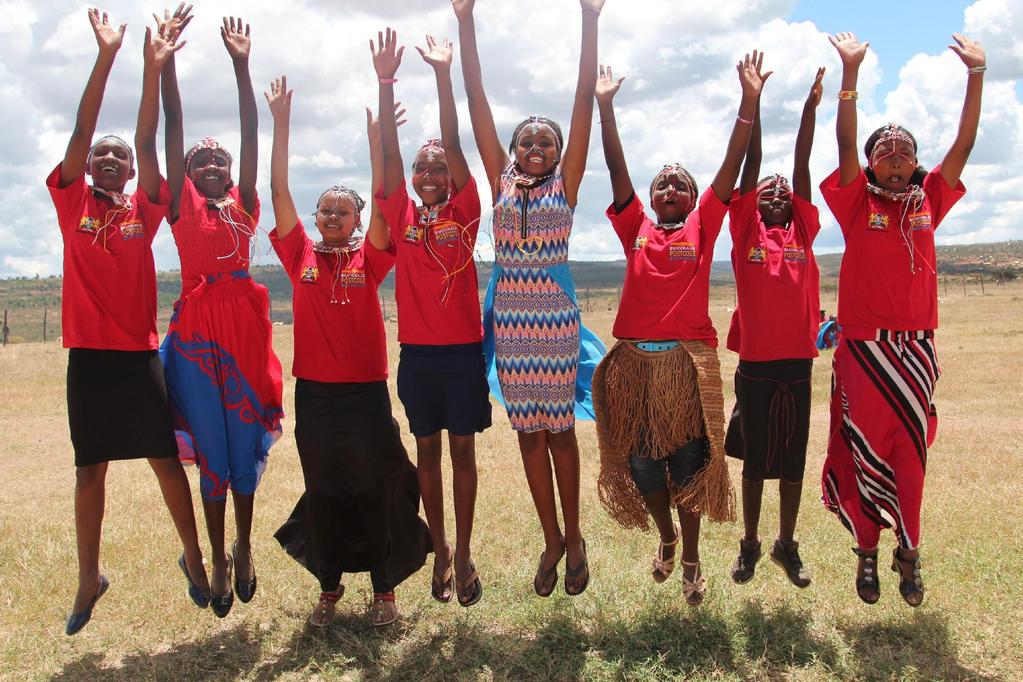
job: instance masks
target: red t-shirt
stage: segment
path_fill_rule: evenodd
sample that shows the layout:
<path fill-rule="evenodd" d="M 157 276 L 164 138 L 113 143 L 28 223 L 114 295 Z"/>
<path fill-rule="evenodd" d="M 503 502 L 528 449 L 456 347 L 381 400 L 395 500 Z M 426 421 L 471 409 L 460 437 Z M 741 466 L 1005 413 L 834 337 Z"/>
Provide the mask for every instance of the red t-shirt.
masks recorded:
<path fill-rule="evenodd" d="M 736 280 L 738 304 L 733 314 L 727 340 L 727 348 L 738 353 L 741 360 L 754 361 L 815 358 L 819 355 L 815 344 L 818 328 L 819 306 L 819 273 L 812 249 L 813 242 L 820 229 L 818 210 L 813 204 L 796 195 L 792 194 L 792 216 L 789 227 L 767 227 L 761 218 L 756 190 L 742 195 L 735 193 L 729 205 L 729 220 L 733 246 L 731 257 Z"/>
<path fill-rule="evenodd" d="M 401 343 L 431 345 L 477 343 L 483 340 L 477 276 L 473 254 L 479 226 L 481 210 L 476 182 L 471 177 L 465 186 L 453 194 L 445 206 L 427 223 L 408 194 L 403 180 L 398 189 L 386 198 L 380 190 L 375 197 L 388 224 L 392 242 L 397 250 L 395 292 L 398 314 L 398 338 Z"/>
<path fill-rule="evenodd" d="M 295 228 L 283 239 L 278 238 L 277 228 L 270 233 L 270 240 L 293 284 L 294 348 L 293 375 L 298 378 L 322 382 L 365 382 L 386 380 L 388 373 L 385 330 L 377 290 L 395 260 L 394 251 L 379 251 L 366 240 L 360 249 L 340 255 L 316 252 L 300 220 Z"/>
<path fill-rule="evenodd" d="M 60 188 L 61 164 L 47 178 L 46 183 L 56 209 L 64 246 L 62 306 L 63 347 L 132 351 L 156 350 L 160 345 L 156 327 L 157 297 L 152 243 L 161 222 L 166 217 L 171 193 L 162 178 L 157 202 L 151 202 L 145 192 L 139 188 L 130 198 L 132 208 L 119 212 L 110 199 L 93 192 L 83 176 Z M 109 219 L 111 225 L 99 233 Z"/>
<path fill-rule="evenodd" d="M 961 181 L 952 189 L 941 176 L 940 165 L 928 174 L 923 183 L 925 198 L 919 210 L 910 210 L 900 227 L 903 203 L 882 198 L 868 192 L 866 175 L 862 172 L 847 186 L 839 186 L 840 171 L 836 170 L 821 183 L 821 192 L 845 236 L 845 250 L 840 271 L 838 319 L 843 336 L 854 339 L 873 339 L 877 329 L 900 330 L 932 330 L 938 327 L 936 262 L 934 231 L 954 204 L 966 193 Z M 913 249 L 912 268 L 907 238 Z"/>
<path fill-rule="evenodd" d="M 708 188 L 700 197 L 697 208 L 690 213 L 682 227 L 669 231 L 658 229 L 645 213 L 642 203 L 636 194 L 619 214 L 612 203 L 606 213 L 623 245 L 627 260 L 627 268 L 619 307 L 612 334 L 621 339 L 680 340 L 700 340 L 716 348 L 717 336 L 708 312 L 709 294 L 709 281 L 715 243 L 728 207 Z"/>
<path fill-rule="evenodd" d="M 232 187 L 225 195 L 234 202 L 222 209 L 210 206 L 208 199 L 197 190 L 191 180 L 186 175 L 179 204 L 179 219 L 171 226 L 180 259 L 183 294 L 191 291 L 199 284 L 203 275 L 219 274 L 249 269 L 250 242 L 256 234 L 260 215 L 259 199 L 250 215 L 243 207 L 238 186 Z"/>

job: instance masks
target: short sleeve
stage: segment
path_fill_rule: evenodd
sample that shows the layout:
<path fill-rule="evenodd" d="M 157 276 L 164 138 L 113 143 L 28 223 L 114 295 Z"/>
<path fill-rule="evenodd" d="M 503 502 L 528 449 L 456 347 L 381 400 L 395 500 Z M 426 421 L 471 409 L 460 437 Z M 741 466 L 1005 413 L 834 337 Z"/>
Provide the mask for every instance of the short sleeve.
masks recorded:
<path fill-rule="evenodd" d="M 759 215 L 758 196 L 755 190 L 741 194 L 737 189 L 733 194 L 727 208 L 730 232 L 734 243 L 738 235 L 742 235 L 759 226 Z"/>
<path fill-rule="evenodd" d="M 930 206 L 932 223 L 935 230 L 948 212 L 965 194 L 966 190 L 960 179 L 955 188 L 950 187 L 940 173 L 941 164 L 931 171 L 925 178 L 923 188 Z"/>
<path fill-rule="evenodd" d="M 79 220 L 82 216 L 85 206 L 88 187 L 83 174 L 64 187 L 60 187 L 60 182 L 62 163 L 59 163 L 46 179 L 46 184 L 57 213 L 60 228 L 63 233 L 76 229 Z"/>
<path fill-rule="evenodd" d="M 646 218 L 643 204 L 638 195 L 634 195 L 632 199 L 619 213 L 614 203 L 608 207 L 606 214 L 621 242 L 626 256 L 630 253 L 638 233 Z"/>
<path fill-rule="evenodd" d="M 145 231 L 150 240 L 154 237 L 162 221 L 167 217 L 171 198 L 169 186 L 166 180 L 161 177 L 156 202 L 152 201 L 144 190 L 138 188 L 133 196 L 133 200 L 138 208 L 138 216 L 142 220 Z"/>
<path fill-rule="evenodd" d="M 407 191 L 404 177 L 396 189 L 388 196 L 384 195 L 382 185 L 375 195 L 376 202 L 388 226 L 392 244 L 400 241 L 402 233 L 414 214 L 414 205 Z"/>
<path fill-rule="evenodd" d="M 792 202 L 793 218 L 803 227 L 806 237 L 812 242 L 816 237 L 820 230 L 820 222 L 819 211 L 814 204 L 793 193 L 792 196 Z"/>
<path fill-rule="evenodd" d="M 377 249 L 368 239 L 363 242 L 362 249 L 367 271 L 370 273 L 377 285 L 381 283 L 395 263 L 397 250 L 394 239 L 386 250 Z"/>
<path fill-rule="evenodd" d="M 306 252 L 311 247 L 311 240 L 306 233 L 300 219 L 295 226 L 283 239 L 279 237 L 277 228 L 273 229 L 269 235 L 271 243 L 289 277 L 293 283 L 297 280 L 302 268 Z"/>
<path fill-rule="evenodd" d="M 840 186 L 840 169 L 837 169 L 821 183 L 820 189 L 825 200 L 844 234 L 851 227 L 856 224 L 857 218 L 865 212 L 868 204 L 867 191 L 867 179 L 865 173 L 861 170 L 855 180 L 844 186 Z"/>
<path fill-rule="evenodd" d="M 728 206 L 717 196 L 712 187 L 708 187 L 700 196 L 697 208 L 699 215 L 701 234 L 706 243 L 713 243 L 719 235 L 725 215 L 729 212 Z"/>
<path fill-rule="evenodd" d="M 449 200 L 449 205 L 452 209 L 456 219 L 462 227 L 467 229 L 474 239 L 478 232 L 481 213 L 481 205 L 477 185 L 474 178 L 470 176 L 467 182 L 460 190 L 456 190 Z"/>

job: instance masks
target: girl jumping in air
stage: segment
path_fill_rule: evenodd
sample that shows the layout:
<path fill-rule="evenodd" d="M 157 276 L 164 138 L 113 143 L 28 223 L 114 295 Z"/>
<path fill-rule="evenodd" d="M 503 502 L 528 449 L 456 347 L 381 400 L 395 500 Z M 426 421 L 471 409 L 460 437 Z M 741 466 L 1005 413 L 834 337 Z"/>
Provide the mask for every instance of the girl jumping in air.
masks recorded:
<path fill-rule="evenodd" d="M 733 314 L 726 345 L 740 356 L 734 379 L 736 401 L 726 435 L 726 453 L 743 461 L 742 494 L 744 533 L 731 575 L 736 584 L 750 581 L 762 552 L 758 531 L 764 479 L 779 479 L 780 515 L 779 533 L 769 555 L 783 569 L 791 583 L 803 588 L 811 584 L 810 572 L 803 565 L 794 536 L 800 500 L 809 431 L 812 359 L 818 355 L 815 343 L 819 306 L 819 273 L 811 246 L 821 226 L 817 209 L 811 202 L 810 158 L 816 118 L 815 113 L 821 97 L 824 68 L 820 68 L 805 103 L 796 139 L 791 187 L 787 179 L 778 174 L 758 180 L 762 155 L 759 99 L 738 193 L 729 204 L 729 224 L 733 244 L 732 260 L 736 281 L 738 304 Z"/>
<path fill-rule="evenodd" d="M 763 79 L 758 73 L 762 57 L 755 52 L 736 65 L 743 94 L 722 163 L 710 188 L 700 195 L 693 177 L 679 163 L 666 165 L 654 178 L 649 191 L 656 222 L 647 216 L 630 177 L 616 123 L 613 102 L 623 79 L 614 80 L 610 68 L 602 68 L 596 91 L 605 157 L 611 178 L 614 203 L 606 210 L 627 258 L 626 274 L 613 332 L 618 341 L 601 362 L 592 380 L 601 458 L 598 492 L 605 509 L 622 527 L 646 529 L 651 515 L 661 538 L 650 572 L 654 582 L 664 583 L 675 569 L 677 543 L 682 540 L 683 589 L 688 605 L 701 604 L 707 586 L 700 567 L 698 541 L 702 514 L 718 521 L 734 517 L 734 501 L 723 451 L 724 427 L 722 388 L 716 333 L 708 313 L 710 272 L 714 249 L 748 142 Z M 673 523 L 671 509 L 677 509 L 680 525 Z"/>
<path fill-rule="evenodd" d="M 837 117 L 839 168 L 824 180 L 820 188 L 846 239 L 840 275 L 838 319 L 842 338 L 833 360 L 830 440 L 822 478 L 823 502 L 853 534 L 857 556 L 856 590 L 863 602 L 876 603 L 881 595 L 877 570 L 880 529 L 891 528 L 897 537 L 891 567 L 899 577 L 899 590 L 906 603 L 918 607 L 925 597 L 919 555 L 920 515 L 927 450 L 936 434 L 937 416 L 931 399 L 939 373 L 933 334 L 938 325 L 936 262 L 934 232 L 950 209 L 966 193 L 960 178 L 976 138 L 981 108 L 985 52 L 978 43 L 956 33 L 951 48 L 968 68 L 965 98 L 957 135 L 941 164 L 929 173 L 918 164 L 916 139 L 902 126 L 892 122 L 872 132 L 864 145 L 867 167 L 861 169 L 857 149 L 857 76 L 868 47 L 849 32 L 830 37 L 842 61 L 843 70 Z"/>
<path fill-rule="evenodd" d="M 248 65 L 251 44 L 248 25 L 233 17 L 224 19 L 220 33 L 233 65 L 238 88 L 242 142 L 237 186 L 231 177 L 232 156 L 216 139 L 204 138 L 185 153 L 181 102 L 173 57 L 163 68 L 162 90 L 166 121 L 166 150 L 171 198 L 168 215 L 181 263 L 182 290 L 161 349 L 182 460 L 194 461 L 200 469 L 201 491 L 212 553 L 213 570 L 211 607 L 221 619 L 231 610 L 235 592 L 243 603 L 252 600 L 257 585 L 250 540 L 255 491 L 266 464 L 269 449 L 281 434 L 282 400 L 281 364 L 272 351 L 268 291 L 251 280 L 248 269 L 260 213 L 256 187 L 258 145 L 257 110 Z M 233 496 L 237 538 L 230 553 L 225 548 L 226 495 L 229 489 Z"/>
<path fill-rule="evenodd" d="M 582 326 L 568 265 L 568 244 L 580 184 L 584 173 L 592 119 L 594 89 L 596 84 L 598 18 L 605 0 L 580 0 L 582 15 L 582 44 L 570 135 L 566 145 L 560 126 L 546 117 L 532 116 L 516 126 L 507 153 L 500 141 L 483 84 L 473 16 L 474 0 L 451 0 L 458 20 L 463 73 L 473 131 L 493 196 L 495 263 L 484 311 L 485 348 L 495 364 L 490 389 L 503 399 L 513 429 L 517 432 L 524 469 L 546 542 L 532 586 L 539 596 L 550 596 L 556 587 L 558 562 L 567 554 L 565 592 L 578 596 L 588 586 L 589 572 L 579 518 L 579 450 L 574 428 L 577 413 L 592 417 L 589 401 L 589 381 L 597 359 L 605 350 L 599 340 Z M 555 499 L 555 477 L 564 517 L 564 535 L 558 520 Z"/>
<path fill-rule="evenodd" d="M 322 240 L 313 243 L 298 216 L 288 183 L 288 152 L 291 96 L 285 77 L 275 80 L 266 96 L 274 119 L 271 188 L 276 224 L 270 239 L 293 285 L 296 438 L 306 490 L 288 521 L 275 535 L 281 545 L 319 580 L 321 593 L 308 621 L 319 628 L 328 625 L 336 616 L 336 603 L 343 594 L 342 572 L 370 572 L 374 593 L 369 616 L 372 625 L 383 626 L 398 618 L 394 589 L 422 566 L 431 547 L 427 527 L 418 516 L 419 498 L 415 467 L 409 461 L 392 414 L 387 385 L 386 337 L 378 294 L 379 285 L 395 262 L 394 248 L 376 248 L 388 229 L 382 219 L 371 221 L 369 240 L 360 238 L 363 199 L 352 189 L 338 185 L 325 190 L 316 204 L 315 223 Z M 379 151 L 372 149 L 374 181 L 379 182 Z"/>
<path fill-rule="evenodd" d="M 398 392 L 416 440 L 419 482 L 435 553 L 431 595 L 438 601 L 448 603 L 454 591 L 461 606 L 471 606 L 482 598 L 482 584 L 471 558 L 470 544 L 477 488 L 474 436 L 491 425 L 491 409 L 483 355 L 482 334 L 474 251 L 481 210 L 478 192 L 461 149 L 451 75 L 452 49 L 447 40 L 438 43 L 428 35 L 426 48 L 417 48 L 424 60 L 434 68 L 440 105 L 441 140 L 430 140 L 418 150 L 413 163 L 411 185 L 422 203 L 418 208 L 406 190 L 394 114 L 394 83 L 403 48 L 396 51 L 396 34 L 387 28 L 386 38 L 381 32 L 373 58 L 379 83 L 383 178 L 383 186 L 373 189 L 390 231 L 379 232 L 379 249 L 397 248 L 395 291 L 401 352 L 398 368 Z M 454 552 L 446 539 L 441 469 L 442 433 L 446 428 L 451 452 L 457 537 Z"/>

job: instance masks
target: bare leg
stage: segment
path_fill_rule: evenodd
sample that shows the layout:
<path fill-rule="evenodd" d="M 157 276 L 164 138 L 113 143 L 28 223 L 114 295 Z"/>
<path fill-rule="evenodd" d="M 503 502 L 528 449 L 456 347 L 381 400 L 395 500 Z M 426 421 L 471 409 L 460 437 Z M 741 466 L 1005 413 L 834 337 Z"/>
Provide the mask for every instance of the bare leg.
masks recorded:
<path fill-rule="evenodd" d="M 779 480 L 780 512 L 779 539 L 785 542 L 793 542 L 794 534 L 800 504 L 802 481 L 791 481 Z"/>
<path fill-rule="evenodd" d="M 434 570 L 435 582 L 441 582 L 448 566 L 450 547 L 446 538 L 444 511 L 443 483 L 441 470 L 442 442 L 441 432 L 439 431 L 429 436 L 416 438 L 417 456 L 417 473 L 422 501 L 434 549 Z"/>
<path fill-rule="evenodd" d="M 227 559 L 225 549 L 225 525 L 226 499 L 212 500 L 203 498 L 203 507 L 211 549 L 211 558 L 213 566 L 213 576 L 210 584 L 212 595 L 225 595 L 230 587 L 227 577 Z"/>
<path fill-rule="evenodd" d="M 78 589 L 72 609 L 73 614 L 85 610 L 96 594 L 99 587 L 99 550 L 105 502 L 105 479 L 108 463 L 102 463 L 76 468 L 75 505 L 75 516 L 76 538 L 79 569 Z"/>
<path fill-rule="evenodd" d="M 755 542 L 758 537 L 758 529 L 761 511 L 763 488 L 763 481 L 754 481 L 743 478 L 741 483 L 744 530 L 744 540 Z"/>
<path fill-rule="evenodd" d="M 477 472 L 475 454 L 475 435 L 455 435 L 449 433 L 449 442 L 452 465 L 456 532 L 456 551 L 455 556 L 456 574 L 463 576 L 469 575 L 469 565 L 471 558 L 471 541 L 477 492 Z"/>
<path fill-rule="evenodd" d="M 235 568 L 239 582 L 250 580 L 254 574 L 254 568 L 251 555 L 251 529 L 254 510 L 254 494 L 243 495 L 232 491 L 232 497 L 235 515 L 237 539 L 235 546 Z M 223 528 L 220 535 L 223 542 Z"/>
<path fill-rule="evenodd" d="M 701 516 L 697 513 L 686 511 L 681 508 L 677 509 L 680 523 L 682 542 L 682 561 L 691 564 L 699 563 L 699 537 L 701 521 Z M 683 564 L 683 575 L 690 580 L 694 580 L 698 574 L 700 567 Z"/>
<path fill-rule="evenodd" d="M 198 542 L 196 522 L 193 510 L 191 494 L 187 477 L 177 457 L 151 459 L 147 460 L 157 477 L 163 497 L 182 543 L 186 566 L 193 583 L 209 595 L 209 582 L 203 562 L 201 549 Z"/>
<path fill-rule="evenodd" d="M 542 528 L 545 540 L 544 569 L 550 569 L 559 561 L 564 551 L 564 540 L 558 521 L 555 500 L 553 473 L 547 445 L 547 431 L 529 433 L 517 432 L 519 444 L 527 481 Z"/>
<path fill-rule="evenodd" d="M 651 494 L 643 496 L 645 505 L 652 517 L 659 533 L 661 542 L 666 544 L 661 559 L 668 560 L 674 557 L 676 549 L 675 543 L 677 539 L 675 527 L 670 511 L 670 501 L 667 489 L 666 488 Z"/>
<path fill-rule="evenodd" d="M 548 433 L 548 444 L 553 461 L 554 473 L 556 477 L 565 528 L 564 537 L 568 565 L 574 567 L 579 565 L 585 557 L 579 516 L 580 512 L 580 456 L 575 428 L 558 433 Z"/>

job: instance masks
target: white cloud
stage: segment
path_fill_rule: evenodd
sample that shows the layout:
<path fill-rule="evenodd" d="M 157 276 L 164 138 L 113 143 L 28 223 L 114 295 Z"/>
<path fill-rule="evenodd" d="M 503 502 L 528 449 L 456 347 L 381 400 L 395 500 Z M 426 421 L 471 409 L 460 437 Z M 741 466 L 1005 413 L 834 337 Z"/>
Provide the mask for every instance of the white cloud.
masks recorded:
<path fill-rule="evenodd" d="M 335 2 L 274 3 L 237 1 L 198 4 L 178 64 L 188 142 L 209 133 L 238 149 L 237 97 L 230 65 L 217 31 L 222 13 L 240 14 L 252 24 L 253 48 L 251 68 L 260 110 L 260 187 L 266 201 L 263 226 L 273 226 L 267 186 L 272 122 L 261 94 L 272 77 L 285 73 L 294 89 L 291 178 L 300 213 L 307 214 L 323 188 L 340 180 L 370 195 L 364 107 L 376 107 L 377 92 L 367 41 L 389 22 L 407 46 L 396 92 L 410 113 L 399 135 L 406 158 L 427 138 L 439 135 L 433 74 L 413 49 L 427 31 L 457 41 L 457 25 L 444 0 L 426 8 L 420 0 L 349 0 L 341 12 Z M 712 3 L 641 2 L 610 0 L 601 19 L 600 59 L 628 78 L 615 104 L 630 169 L 642 197 L 653 174 L 666 162 L 679 160 L 692 171 L 701 188 L 707 187 L 719 166 L 740 98 L 734 63 L 747 49 L 763 48 L 773 74 L 764 93 L 764 171 L 791 173 L 793 143 L 805 95 L 818 66 L 826 65 L 825 97 L 817 113 L 816 140 L 811 169 L 815 185 L 835 167 L 834 116 L 841 66 L 825 35 L 810 22 L 785 22 L 795 0 L 722 0 Z M 60 272 L 60 241 L 43 179 L 62 156 L 95 49 L 83 3 L 0 0 L 0 97 L 13 105 L 0 109 L 0 202 L 10 210 L 0 218 L 0 276 Z M 964 178 L 970 193 L 942 227 L 938 239 L 951 243 L 1021 238 L 1019 184 L 1023 177 L 1023 110 L 1011 79 L 1023 77 L 1022 14 L 1009 0 L 979 0 L 966 9 L 963 31 L 983 41 L 990 58 L 980 134 Z M 476 19 L 486 84 L 502 140 L 525 115 L 544 112 L 568 126 L 578 61 L 579 11 L 574 1 L 523 0 L 513 3 L 480 1 Z M 860 72 L 860 138 L 888 119 L 899 119 L 917 135 L 925 165 L 937 164 L 955 135 L 965 82 L 964 67 L 950 51 L 920 55 L 889 70 L 899 72 L 898 84 L 890 93 L 878 93 L 881 63 L 872 51 Z M 129 22 L 128 30 L 108 85 L 98 131 L 132 137 L 141 80 L 141 40 L 149 13 L 135 3 L 117 0 L 105 7 L 112 23 Z M 620 247 L 603 213 L 611 197 L 596 121 L 572 241 L 572 258 L 619 258 Z M 457 58 L 454 70 L 463 144 L 476 177 L 483 180 L 482 167 L 474 147 Z M 158 268 L 178 267 L 173 241 L 165 225 L 154 245 Z M 819 197 L 823 227 L 818 248 L 841 249 L 841 236 Z M 486 211 L 478 253 L 492 256 Z M 727 231 L 718 242 L 717 258 L 728 258 Z"/>

